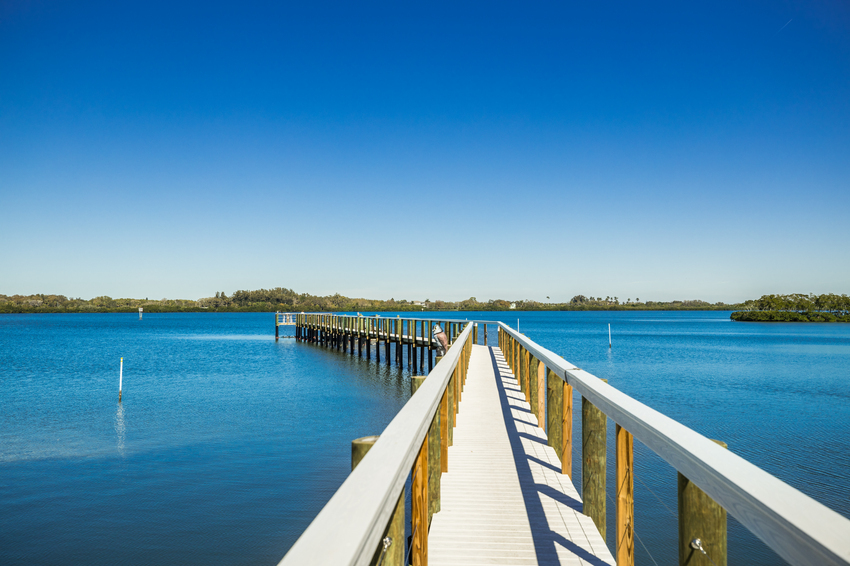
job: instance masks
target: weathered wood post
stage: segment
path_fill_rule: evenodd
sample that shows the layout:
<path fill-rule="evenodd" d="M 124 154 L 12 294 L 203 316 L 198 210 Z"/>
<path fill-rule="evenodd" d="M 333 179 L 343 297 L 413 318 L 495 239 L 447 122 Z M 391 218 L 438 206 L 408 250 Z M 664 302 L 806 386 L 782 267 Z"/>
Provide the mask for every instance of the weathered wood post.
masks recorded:
<path fill-rule="evenodd" d="M 583 513 L 593 519 L 604 540 L 607 532 L 606 517 L 606 500 L 607 416 L 583 396 L 582 401 L 582 485 Z"/>
<path fill-rule="evenodd" d="M 278 313 L 275 313 L 275 341 L 279 341 L 279 323 L 278 319 L 279 319 Z"/>
<path fill-rule="evenodd" d="M 380 331 L 381 321 L 376 319 L 375 324 L 376 348 L 375 347 L 376 353 L 376 363 L 380 364 L 380 348 L 381 344 L 380 339 Z"/>
<path fill-rule="evenodd" d="M 385 354 L 387 362 L 388 368 L 391 364 L 391 344 L 390 329 L 392 322 L 391 318 L 384 320 L 385 334 Z"/>
<path fill-rule="evenodd" d="M 680 566 L 727 566 L 727 511 L 679 472 L 678 474 L 679 560 Z M 727 444 L 718 440 L 713 440 L 724 448 L 728 448 Z"/>
<path fill-rule="evenodd" d="M 483 341 L 485 346 L 489 345 L 488 344 L 487 324 L 484 324 L 483 327 L 483 336 L 484 340 Z"/>
<path fill-rule="evenodd" d="M 405 499 L 404 487 L 401 493 L 382 539 L 382 543 L 377 550 L 372 561 L 373 565 L 377 563 L 383 550 L 383 540 L 389 537 L 390 540 L 381 566 L 403 566 L 405 551 L 404 537 L 405 533 L 404 523 L 405 515 L 404 503 Z M 352 471 L 353 471 L 380 436 L 368 436 L 352 440 Z"/>
<path fill-rule="evenodd" d="M 633 474 L 633 436 L 618 424 L 615 426 L 616 451 L 616 560 L 618 566 L 634 566 L 635 561 L 634 550 L 634 497 Z"/>
<path fill-rule="evenodd" d="M 354 470 L 366 454 L 380 437 L 376 435 L 374 436 L 369 436 L 358 438 L 352 441 L 351 446 L 351 469 Z"/>
<path fill-rule="evenodd" d="M 478 343 L 478 324 L 476 323 L 472 323 L 474 324 L 473 331 L 473 343 L 476 344 Z"/>

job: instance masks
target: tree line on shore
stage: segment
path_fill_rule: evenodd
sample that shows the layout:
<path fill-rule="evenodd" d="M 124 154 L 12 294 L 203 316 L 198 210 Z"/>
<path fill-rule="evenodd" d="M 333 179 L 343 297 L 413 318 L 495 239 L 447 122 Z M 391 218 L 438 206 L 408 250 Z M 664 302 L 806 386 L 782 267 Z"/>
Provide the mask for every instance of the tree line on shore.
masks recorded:
<path fill-rule="evenodd" d="M 317 296 L 280 287 L 275 289 L 239 290 L 230 295 L 219 291 L 214 296 L 196 300 L 178 299 L 163 299 L 159 300 L 124 298 L 113 299 L 107 296 L 101 296 L 88 300 L 51 294 L 15 295 L 9 296 L 0 294 L 0 313 L 136 312 L 141 307 L 146 312 L 271 312 L 395 312 L 432 310 L 437 311 L 505 311 L 509 310 L 530 311 L 614 310 L 732 310 L 736 305 L 695 300 L 678 300 L 666 302 L 650 301 L 641 302 L 639 298 L 622 300 L 617 297 L 588 297 L 576 294 L 568 303 L 541 302 L 532 300 L 512 300 L 498 299 L 481 302 L 474 297 L 457 302 L 427 299 L 423 301 L 352 298 L 337 294 L 325 296 Z"/>
<path fill-rule="evenodd" d="M 742 303 L 737 311 L 731 314 L 732 320 L 748 322 L 850 322 L 850 297 L 846 294 L 839 295 L 835 294 L 790 294 L 788 295 L 764 295 L 760 298 Z"/>
<path fill-rule="evenodd" d="M 760 298 L 738 304 L 712 303 L 700 300 L 642 301 L 638 298 L 600 297 L 577 295 L 566 303 L 495 299 L 481 302 L 474 297 L 458 302 L 436 300 L 414 301 L 392 298 L 388 300 L 352 298 L 337 294 L 325 296 L 317 296 L 280 287 L 275 289 L 239 290 L 230 296 L 220 291 L 213 296 L 196 300 L 184 299 L 138 299 L 101 296 L 88 300 L 50 294 L 0 296 L 0 313 L 136 312 L 141 307 L 146 312 L 345 312 L 452 311 L 509 311 L 654 310 L 733 310 L 748 314 L 734 313 L 733 320 L 780 320 L 782 316 L 789 317 L 791 313 L 804 314 L 809 319 L 821 317 L 844 317 L 850 315 L 850 299 L 847 295 L 825 294 L 764 295 Z M 767 315 L 771 312 L 790 314 L 782 315 Z"/>

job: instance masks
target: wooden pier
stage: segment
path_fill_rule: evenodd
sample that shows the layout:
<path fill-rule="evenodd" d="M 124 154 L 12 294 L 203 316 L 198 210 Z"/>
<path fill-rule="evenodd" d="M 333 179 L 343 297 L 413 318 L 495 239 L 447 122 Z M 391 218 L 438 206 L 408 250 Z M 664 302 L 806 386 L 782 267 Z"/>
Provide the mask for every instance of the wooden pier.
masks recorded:
<path fill-rule="evenodd" d="M 631 398 L 500 322 L 390 318 L 302 313 L 294 316 L 296 340 L 368 357 L 384 348 L 386 363 L 406 364 L 412 370 L 414 394 L 380 436 L 358 439 L 354 444 L 352 473 L 285 556 L 279 565 L 440 566 L 553 564 L 627 566 L 634 565 L 633 439 L 637 439 L 679 471 L 679 564 L 690 566 L 726 566 L 726 516 L 727 510 L 791 565 L 850 565 L 850 521 L 707 438 Z M 582 484 L 580 492 L 572 482 L 573 423 L 581 419 Z M 615 485 L 606 487 L 606 442 L 608 421 L 615 423 Z M 615 539 L 611 549 L 605 544 L 606 498 L 615 505 Z M 436 323 L 445 330 L 450 346 L 441 358 L 434 355 L 440 347 L 434 333 Z M 488 345 L 487 326 L 498 329 L 498 346 Z M 405 489 L 410 484 L 411 515 L 405 519 Z M 573 411 L 573 390 L 581 395 L 581 407 Z M 404 541 L 405 521 L 411 538 Z"/>
<path fill-rule="evenodd" d="M 424 372 L 426 365 L 429 372 L 433 369 L 435 354 L 439 347 L 432 332 L 436 324 L 445 332 L 450 343 L 454 341 L 460 333 L 461 327 L 470 323 L 465 321 L 407 318 L 389 318 L 339 315 L 331 314 L 308 314 L 276 313 L 276 339 L 279 339 L 278 328 L 284 316 L 294 317 L 295 331 L 294 338 L 298 341 L 310 342 L 371 359 L 374 345 L 376 360 L 381 361 L 381 345 L 383 344 L 385 363 L 390 364 L 392 359 L 400 365 L 405 363 L 416 372 Z M 487 345 L 487 322 L 480 324 L 483 343 Z M 479 324 L 473 322 L 473 341 L 478 342 Z"/>

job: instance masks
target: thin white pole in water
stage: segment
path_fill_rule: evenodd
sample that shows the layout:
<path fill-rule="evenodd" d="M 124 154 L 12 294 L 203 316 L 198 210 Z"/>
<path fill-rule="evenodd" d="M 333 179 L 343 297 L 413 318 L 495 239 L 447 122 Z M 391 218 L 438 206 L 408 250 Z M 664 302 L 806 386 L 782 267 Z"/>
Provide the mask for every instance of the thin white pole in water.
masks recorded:
<path fill-rule="evenodd" d="M 611 348 L 611 327 L 610 323 L 608 323 L 609 337 L 609 348 Z"/>
<path fill-rule="evenodd" d="M 519 332 L 519 319 L 518 317 L 517 324 L 517 332 Z"/>
<path fill-rule="evenodd" d="M 119 402 L 121 402 L 122 398 L 123 376 L 123 357 L 121 357 L 120 360 L 119 382 Z"/>

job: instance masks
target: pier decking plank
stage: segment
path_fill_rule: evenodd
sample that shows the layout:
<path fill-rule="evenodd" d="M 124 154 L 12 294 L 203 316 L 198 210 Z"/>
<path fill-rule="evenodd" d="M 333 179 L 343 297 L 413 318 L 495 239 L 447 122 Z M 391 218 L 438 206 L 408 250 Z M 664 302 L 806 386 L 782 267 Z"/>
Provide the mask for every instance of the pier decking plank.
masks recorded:
<path fill-rule="evenodd" d="M 434 566 L 566 564 L 571 565 L 613 566 L 615 562 L 592 520 L 581 513 L 581 500 L 568 476 L 560 474 L 560 463 L 553 448 L 548 446 L 545 432 L 538 427 L 523 394 L 498 348 L 474 345 L 452 445 L 448 450 L 448 472 L 442 476 L 441 511 L 433 516 L 429 537 L 429 564 Z"/>

